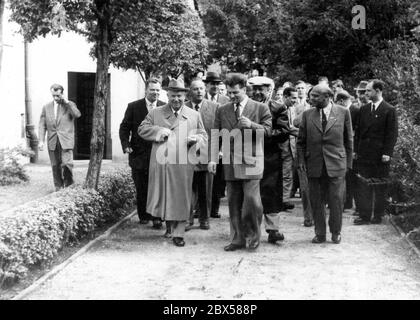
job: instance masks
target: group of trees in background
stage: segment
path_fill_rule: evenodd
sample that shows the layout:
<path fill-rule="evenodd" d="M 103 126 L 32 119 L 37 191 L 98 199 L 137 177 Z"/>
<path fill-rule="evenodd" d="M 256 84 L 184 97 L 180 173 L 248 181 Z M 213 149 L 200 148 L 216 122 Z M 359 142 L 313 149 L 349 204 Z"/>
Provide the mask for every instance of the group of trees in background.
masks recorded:
<path fill-rule="evenodd" d="M 300 79 L 315 83 L 318 76 L 326 76 L 331 79 L 341 78 L 351 88 L 363 79 L 378 77 L 390 84 L 390 99 L 397 105 L 410 111 L 410 116 L 419 112 L 419 79 L 420 1 L 400 0 L 194 0 L 195 10 L 186 5 L 184 0 L 135 0 L 131 1 L 101 0 L 82 1 L 70 0 L 8 0 L 13 13 L 12 19 L 20 24 L 25 38 L 29 41 L 49 33 L 58 34 L 65 30 L 71 30 L 84 36 L 95 45 L 92 53 L 97 60 L 97 77 L 90 165 L 86 184 L 90 187 L 97 186 L 105 139 L 104 120 L 106 99 L 108 92 L 106 77 L 110 63 L 125 69 L 134 69 L 143 72 L 145 79 L 154 74 L 163 72 L 177 78 L 182 73 L 191 74 L 216 61 L 232 71 L 245 72 L 255 68 L 275 79 L 277 84 Z M 366 8 L 366 30 L 356 30 L 352 28 L 352 7 L 359 4 Z M 406 142 L 401 153 L 410 154 L 411 159 L 418 160 Z M 418 170 L 401 164 L 407 171 Z M 407 132 L 413 129 L 408 122 Z"/>

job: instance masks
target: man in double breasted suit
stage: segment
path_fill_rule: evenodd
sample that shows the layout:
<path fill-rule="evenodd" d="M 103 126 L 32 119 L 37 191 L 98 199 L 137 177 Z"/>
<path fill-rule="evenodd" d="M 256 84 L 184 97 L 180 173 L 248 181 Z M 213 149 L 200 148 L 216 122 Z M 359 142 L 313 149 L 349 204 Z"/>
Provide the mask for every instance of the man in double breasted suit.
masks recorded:
<path fill-rule="evenodd" d="M 388 178 L 391 159 L 398 135 L 398 123 L 396 109 L 383 99 L 382 94 L 384 87 L 384 83 L 380 80 L 373 80 L 366 86 L 366 92 L 372 102 L 364 105 L 360 108 L 357 128 L 355 136 L 355 147 L 359 174 L 365 178 Z M 375 189 L 374 210 L 372 219 L 372 199 L 373 193 L 371 188 L 362 183 L 359 183 L 358 194 L 360 209 L 359 218 L 355 219 L 354 224 L 359 225 L 372 223 L 377 224 L 381 223 L 382 217 L 384 215 L 386 195 L 386 187 L 382 186 Z"/>
<path fill-rule="evenodd" d="M 164 236 L 168 237 L 172 234 L 174 245 L 181 247 L 185 246 L 184 236 L 186 224 L 190 214 L 192 199 L 192 186 L 195 164 L 199 162 L 194 156 L 191 162 L 190 152 L 195 155 L 197 150 L 207 150 L 207 134 L 201 119 L 200 113 L 185 106 L 185 97 L 188 90 L 180 80 L 170 80 L 168 90 L 168 104 L 152 110 L 141 124 L 138 131 L 139 135 L 144 139 L 153 143 L 150 161 L 147 206 L 147 210 L 152 216 L 167 221 L 167 232 Z"/>
<path fill-rule="evenodd" d="M 137 200 L 137 212 L 140 224 L 146 224 L 153 219 L 153 226 L 157 229 L 161 229 L 162 223 L 158 218 L 152 219 L 152 216 L 146 210 L 148 183 L 148 178 L 150 155 L 152 143 L 141 138 L 138 134 L 138 129 L 141 123 L 149 112 L 155 108 L 166 104 L 158 99 L 160 94 L 161 86 L 159 80 L 155 78 L 151 78 L 146 83 L 146 98 L 129 103 L 122 121 L 120 125 L 119 134 L 123 152 L 129 155 L 129 165 L 132 170 L 132 177 L 136 188 Z"/>
<path fill-rule="evenodd" d="M 39 148 L 42 152 L 45 141 L 45 133 L 48 132 L 47 137 L 47 143 L 49 156 L 52 168 L 54 183 L 57 192 L 61 188 L 74 184 L 72 171 L 73 167 L 74 129 L 74 121 L 82 115 L 74 103 L 63 98 L 64 88 L 58 84 L 53 84 L 50 89 L 54 100 L 43 107 L 39 123 L 39 135 L 40 143 Z"/>
<path fill-rule="evenodd" d="M 246 94 L 247 78 L 244 74 L 229 74 L 225 82 L 227 86 L 228 94 L 232 102 L 218 108 L 215 120 L 215 128 L 223 132 L 212 131 L 211 142 L 211 161 L 209 165 L 209 171 L 215 174 L 219 148 L 219 139 L 221 135 L 226 138 L 222 145 L 224 174 L 227 185 L 228 200 L 231 225 L 231 243 L 223 249 L 227 251 L 232 251 L 246 247 L 246 240 L 249 240 L 249 249 L 254 250 L 259 246 L 261 233 L 260 229 L 263 211 L 260 193 L 260 181 L 263 176 L 264 164 L 263 142 L 265 135 L 271 135 L 272 125 L 272 116 L 267 105 L 251 100 Z M 234 142 L 229 144 L 230 140 Z"/>
<path fill-rule="evenodd" d="M 299 166 L 302 170 L 306 171 L 309 183 L 309 194 L 315 225 L 315 236 L 311 242 L 316 243 L 322 243 L 326 241 L 326 201 L 330 211 L 329 220 L 329 227 L 332 234 L 332 241 L 337 244 L 341 242 L 341 233 L 345 178 L 346 172 L 352 165 L 353 141 L 353 134 L 349 110 L 332 103 L 333 93 L 327 85 L 316 85 L 310 93 L 310 104 L 315 107 L 303 112 L 297 144 Z"/>
<path fill-rule="evenodd" d="M 214 176 L 208 172 L 207 162 L 204 164 L 198 164 L 195 169 L 193 183 L 193 191 L 198 201 L 199 209 L 199 217 L 200 229 L 207 230 L 210 228 L 209 219 L 211 211 L 212 198 L 213 178 Z M 200 113 L 207 135 L 210 136 L 211 131 L 214 127 L 215 117 L 218 104 L 205 99 L 204 100 L 205 90 L 205 84 L 200 78 L 192 81 L 190 88 L 190 94 L 191 100 L 186 103 L 186 106 Z M 191 210 L 190 223 L 192 226 L 193 222 L 193 210 Z M 208 151 L 210 148 L 210 144 L 208 144 Z M 208 157 L 209 159 L 210 152 L 208 152 Z"/>

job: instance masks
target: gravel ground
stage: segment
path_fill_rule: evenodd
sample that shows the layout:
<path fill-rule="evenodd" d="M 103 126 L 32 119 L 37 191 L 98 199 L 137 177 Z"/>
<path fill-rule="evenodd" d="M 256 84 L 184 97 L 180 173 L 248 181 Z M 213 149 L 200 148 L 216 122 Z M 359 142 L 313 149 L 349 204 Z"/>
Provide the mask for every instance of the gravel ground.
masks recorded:
<path fill-rule="evenodd" d="M 12 208 L 47 195 L 55 191 L 51 169 L 50 165 L 44 164 L 27 164 L 25 167 L 30 178 L 30 181 L 21 184 L 10 186 L 0 186 L 0 214 Z M 73 171 L 75 183 L 79 184 L 83 183 L 87 173 L 88 161 L 75 161 L 74 169 Z M 102 170 L 110 170 L 114 168 L 124 167 L 128 166 L 124 163 L 114 163 L 108 160 L 104 160 L 102 166 Z"/>
<path fill-rule="evenodd" d="M 367 226 L 353 226 L 351 212 L 345 212 L 343 224 L 342 242 L 339 246 L 329 242 L 319 245 L 312 244 L 313 228 L 303 228 L 300 205 L 292 212 L 282 214 L 282 229 L 287 240 L 277 245 L 268 244 L 264 233 L 259 249 L 253 253 L 248 251 L 224 252 L 222 247 L 228 243 L 229 225 L 226 203 L 222 207 L 222 219 L 212 219 L 210 231 L 194 229 L 186 234 L 187 245 L 183 248 L 174 247 L 171 241 L 162 237 L 163 231 L 155 231 L 150 226 L 139 225 L 137 217 L 126 223 L 110 237 L 80 257 L 30 295 L 27 299 L 170 299 L 178 300 L 191 299 L 254 299 L 258 300 L 279 299 L 420 299 L 420 261 L 389 223 Z"/>

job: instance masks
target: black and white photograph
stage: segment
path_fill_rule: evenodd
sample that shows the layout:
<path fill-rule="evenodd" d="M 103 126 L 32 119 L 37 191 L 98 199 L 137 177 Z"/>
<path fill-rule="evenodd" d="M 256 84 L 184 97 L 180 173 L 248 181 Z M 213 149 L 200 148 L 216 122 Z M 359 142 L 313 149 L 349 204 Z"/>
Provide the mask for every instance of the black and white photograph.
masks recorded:
<path fill-rule="evenodd" d="M 420 300 L 420 0 L 0 0 L 0 301 L 27 300 L 128 300 L 140 302 L 139 308 L 151 309 L 155 319 L 236 317 L 250 319 L 268 313 L 273 301 L 356 300 Z"/>

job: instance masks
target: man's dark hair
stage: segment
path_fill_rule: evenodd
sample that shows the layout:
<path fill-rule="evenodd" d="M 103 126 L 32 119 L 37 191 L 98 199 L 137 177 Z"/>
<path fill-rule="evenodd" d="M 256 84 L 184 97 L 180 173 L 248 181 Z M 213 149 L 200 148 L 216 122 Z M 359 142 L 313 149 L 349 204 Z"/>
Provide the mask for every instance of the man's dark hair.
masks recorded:
<path fill-rule="evenodd" d="M 381 80 L 377 79 L 373 79 L 375 80 L 372 80 L 372 86 L 374 90 L 380 90 L 381 92 L 383 91 L 385 87 L 385 83 Z"/>
<path fill-rule="evenodd" d="M 231 73 L 226 76 L 225 84 L 230 87 L 235 87 L 233 86 L 238 85 L 242 88 L 243 88 L 247 86 L 247 78 L 244 74 L 238 73 Z"/>
<path fill-rule="evenodd" d="M 62 85 L 58 84 L 53 84 L 50 88 L 50 90 L 54 91 L 61 90 L 61 93 L 65 92 L 64 91 L 64 89 Z"/>
<path fill-rule="evenodd" d="M 300 80 L 298 81 L 297 81 L 295 86 L 298 86 L 300 84 L 304 84 L 306 86 L 308 85 L 304 82 L 306 81 Z"/>
<path fill-rule="evenodd" d="M 286 87 L 283 92 L 283 96 L 286 97 L 290 97 L 292 93 L 293 92 L 297 92 L 296 88 L 292 87 Z"/>
<path fill-rule="evenodd" d="M 151 78 L 147 80 L 146 83 L 146 90 L 149 86 L 149 85 L 153 83 L 154 84 L 161 84 L 159 80 L 160 79 L 155 78 Z"/>
<path fill-rule="evenodd" d="M 346 91 L 341 91 L 343 92 L 338 93 L 336 97 L 336 101 L 342 100 L 346 100 L 351 99 L 351 95 Z"/>

